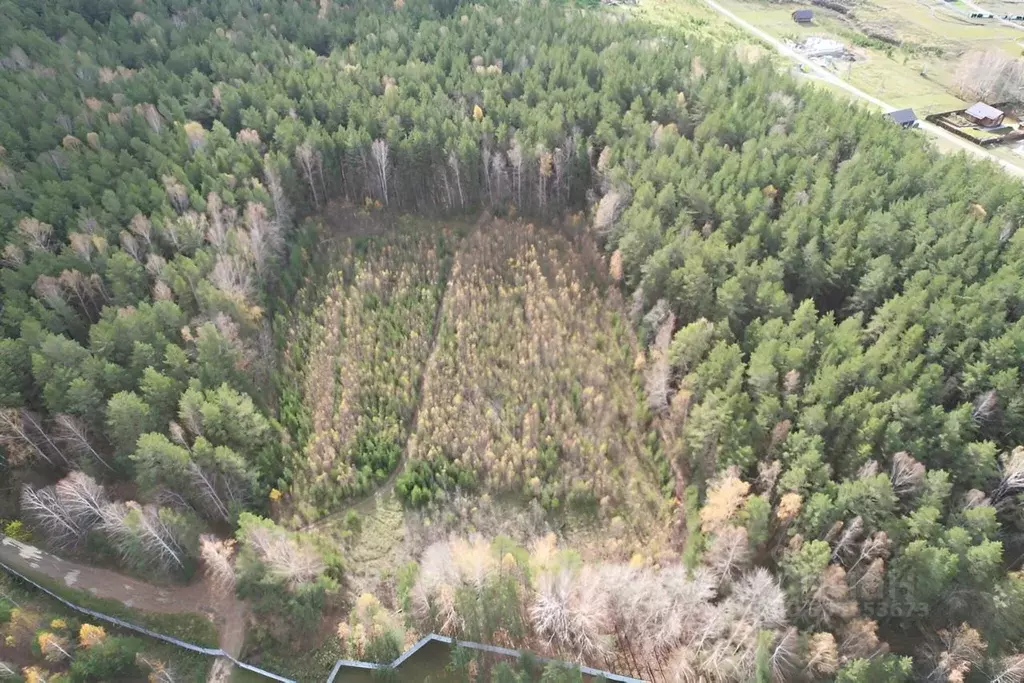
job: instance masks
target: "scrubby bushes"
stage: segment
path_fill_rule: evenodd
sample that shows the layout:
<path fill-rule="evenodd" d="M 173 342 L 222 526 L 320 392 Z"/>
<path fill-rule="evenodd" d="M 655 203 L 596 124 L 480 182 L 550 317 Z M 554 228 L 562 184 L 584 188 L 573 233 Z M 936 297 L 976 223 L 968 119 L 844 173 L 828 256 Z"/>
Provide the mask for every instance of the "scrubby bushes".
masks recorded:
<path fill-rule="evenodd" d="M 296 392 L 301 412 L 289 421 L 303 447 L 295 452 L 289 467 L 291 478 L 288 503 L 303 519 L 312 520 L 336 507 L 343 499 L 365 492 L 388 477 L 399 463 L 416 403 L 446 275 L 443 235 L 395 236 L 387 241 L 373 241 L 361 252 L 350 243 L 338 251 L 343 254 L 323 289 L 314 285 L 302 296 L 323 300 L 311 314 L 300 319 L 292 329 L 286 355 L 285 382 Z"/>
<path fill-rule="evenodd" d="M 341 559 L 310 536 L 287 531 L 270 520 L 244 513 L 240 516 L 237 534 L 238 552 L 235 562 L 235 584 L 238 595 L 251 601 L 254 609 L 261 619 L 257 630 L 272 633 L 279 637 L 299 638 L 316 630 L 321 613 L 330 598 L 338 592 L 341 567 Z"/>
<path fill-rule="evenodd" d="M 104 627 L 79 621 L 76 617 L 47 615 L 28 606 L 0 610 L 0 680 L 23 680 L 27 682 L 64 681 L 71 683 L 103 683 L 116 680 L 141 680 L 149 676 L 151 680 L 172 681 L 175 675 L 164 660 L 154 654 L 148 644 L 139 638 L 107 633 Z M 8 654 L 18 662 L 34 662 L 20 667 L 12 662 L 4 661 L 4 654 Z"/>
<path fill-rule="evenodd" d="M 628 503 L 638 509 L 656 504 L 660 482 L 645 442 L 645 425 L 630 368 L 636 355 L 617 294 L 599 273 L 604 265 L 591 243 L 532 226 L 499 221 L 480 227 L 461 245 L 453 268 L 435 354 L 427 370 L 428 378 L 415 434 L 409 444 L 410 464 L 398 481 L 398 493 L 408 502 L 418 506 L 457 486 L 536 499 L 551 511 L 569 507 L 611 510 Z"/>

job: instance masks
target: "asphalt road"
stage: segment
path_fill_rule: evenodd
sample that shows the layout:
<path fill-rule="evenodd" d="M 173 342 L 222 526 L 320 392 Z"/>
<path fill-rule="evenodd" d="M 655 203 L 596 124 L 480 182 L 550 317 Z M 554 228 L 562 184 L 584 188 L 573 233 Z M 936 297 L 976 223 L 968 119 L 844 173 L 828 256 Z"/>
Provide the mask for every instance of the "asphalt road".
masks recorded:
<path fill-rule="evenodd" d="M 708 6 L 759 39 L 775 48 L 778 52 L 804 66 L 816 77 L 888 112 L 898 108 L 852 85 L 766 32 L 743 19 L 713 0 L 705 0 Z M 990 153 L 983 148 L 959 137 L 935 125 L 922 120 L 919 124 L 919 128 L 929 134 L 942 139 L 969 153 L 981 158 L 990 160 L 1001 166 L 1008 172 L 1020 178 L 1024 178 L 1024 169 L 1001 159 Z"/>

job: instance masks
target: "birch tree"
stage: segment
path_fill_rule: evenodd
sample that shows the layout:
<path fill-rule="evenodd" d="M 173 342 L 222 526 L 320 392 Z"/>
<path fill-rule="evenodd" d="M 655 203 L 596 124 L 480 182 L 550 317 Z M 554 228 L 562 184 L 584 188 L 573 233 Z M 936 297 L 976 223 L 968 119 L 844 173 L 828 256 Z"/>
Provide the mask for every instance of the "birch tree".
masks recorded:
<path fill-rule="evenodd" d="M 317 189 L 317 177 L 322 175 L 322 158 L 319 152 L 308 140 L 297 147 L 295 153 L 295 157 L 302 174 L 309 186 L 313 199 L 315 208 L 319 211 L 321 204 L 321 196 Z"/>
<path fill-rule="evenodd" d="M 388 181 L 391 171 L 389 153 L 389 146 L 387 141 L 379 138 L 373 141 L 371 145 L 371 151 L 375 166 L 377 182 L 380 189 L 381 196 L 385 206 L 389 205 L 389 196 Z"/>
<path fill-rule="evenodd" d="M 31 457 L 36 457 L 50 465 L 69 464 L 63 452 L 48 435 L 39 417 L 27 409 L 12 409 L 0 410 L 0 443 L 8 447 L 15 460 Z"/>
<path fill-rule="evenodd" d="M 36 489 L 26 486 L 22 489 L 21 502 L 22 513 L 43 531 L 51 543 L 59 547 L 72 547 L 80 541 L 86 531 L 70 513 L 51 487 Z"/>
<path fill-rule="evenodd" d="M 93 459 L 109 470 L 114 470 L 104 456 L 93 447 L 88 429 L 84 421 L 77 417 L 69 414 L 58 414 L 54 420 L 56 426 L 55 439 L 64 446 L 69 454 L 73 457 L 84 457 Z"/>
<path fill-rule="evenodd" d="M 283 187 L 279 171 L 275 167 L 274 161 L 269 153 L 264 158 L 264 175 L 266 186 L 274 208 L 274 215 L 279 234 L 284 234 L 290 229 L 292 220 L 292 208 Z"/>

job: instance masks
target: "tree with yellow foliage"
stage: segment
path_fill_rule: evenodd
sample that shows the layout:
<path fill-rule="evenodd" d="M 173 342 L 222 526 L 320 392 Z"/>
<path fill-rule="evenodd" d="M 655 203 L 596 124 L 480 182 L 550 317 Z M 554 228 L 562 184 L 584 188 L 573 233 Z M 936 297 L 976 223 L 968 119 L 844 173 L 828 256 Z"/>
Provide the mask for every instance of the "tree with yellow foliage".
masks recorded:
<path fill-rule="evenodd" d="M 47 661 L 54 662 L 58 662 L 72 658 L 71 647 L 67 639 L 51 632 L 44 631 L 38 634 L 37 640 L 40 650 Z"/>
<path fill-rule="evenodd" d="M 23 668 L 23 675 L 25 683 L 46 683 L 50 679 L 51 673 L 46 670 L 36 666 Z"/>
<path fill-rule="evenodd" d="M 393 614 L 383 607 L 375 596 L 369 593 L 363 593 L 358 599 L 350 614 L 348 621 L 338 625 L 337 634 L 343 645 L 353 658 L 381 662 L 390 662 L 401 653 L 406 640 L 405 630 L 399 617 Z"/>
<path fill-rule="evenodd" d="M 107 635 L 105 630 L 102 626 L 98 626 L 90 624 L 83 624 L 79 630 L 79 642 L 80 646 L 88 648 L 100 644 L 106 639 Z"/>

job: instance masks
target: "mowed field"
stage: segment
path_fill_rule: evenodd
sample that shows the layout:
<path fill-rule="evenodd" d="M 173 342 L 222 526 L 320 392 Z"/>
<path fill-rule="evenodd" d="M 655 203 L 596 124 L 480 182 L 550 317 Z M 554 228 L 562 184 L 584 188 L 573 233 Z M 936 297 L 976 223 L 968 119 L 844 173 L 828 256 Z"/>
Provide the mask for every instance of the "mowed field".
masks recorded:
<path fill-rule="evenodd" d="M 960 2 L 947 3 L 941 0 L 858 0 L 851 16 L 814 6 L 815 20 L 811 25 L 797 25 L 790 16 L 795 9 L 813 7 L 808 3 L 770 3 L 759 0 L 721 0 L 721 5 L 774 36 L 799 42 L 809 37 L 825 37 L 841 41 L 856 53 L 857 62 L 836 62 L 835 73 L 853 85 L 898 107 L 913 107 L 922 115 L 955 108 L 964 103 L 951 92 L 957 61 L 970 50 L 997 49 L 1019 58 L 1024 44 L 1024 31 L 990 20 L 972 20 L 967 17 L 973 10 Z M 637 14 L 659 23 L 676 24 L 684 28 L 700 27 L 702 35 L 721 42 L 750 42 L 750 38 L 699 0 L 642 0 Z M 999 14 L 1024 13 L 1024 3 L 1003 3 L 990 6 L 981 5 Z M 901 45 L 888 45 L 869 36 L 872 26 L 888 32 L 901 40 Z"/>

